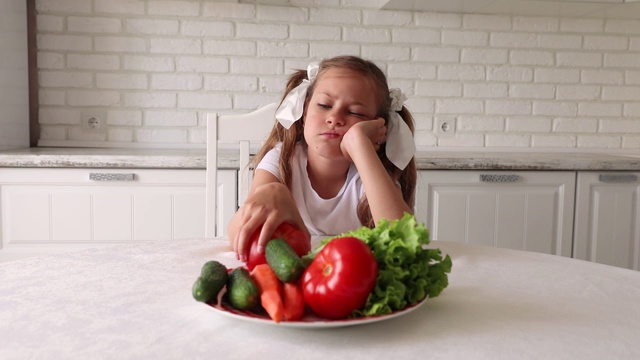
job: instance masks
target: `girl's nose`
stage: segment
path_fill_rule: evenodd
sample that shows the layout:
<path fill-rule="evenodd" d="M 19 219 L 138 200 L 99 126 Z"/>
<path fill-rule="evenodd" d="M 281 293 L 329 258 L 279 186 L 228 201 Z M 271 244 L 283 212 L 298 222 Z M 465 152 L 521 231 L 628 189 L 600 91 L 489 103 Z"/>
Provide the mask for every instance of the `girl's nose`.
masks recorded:
<path fill-rule="evenodd" d="M 328 116 L 326 120 L 328 124 L 336 126 L 341 126 L 345 124 L 344 119 L 342 115 L 337 111 L 332 111 Z"/>

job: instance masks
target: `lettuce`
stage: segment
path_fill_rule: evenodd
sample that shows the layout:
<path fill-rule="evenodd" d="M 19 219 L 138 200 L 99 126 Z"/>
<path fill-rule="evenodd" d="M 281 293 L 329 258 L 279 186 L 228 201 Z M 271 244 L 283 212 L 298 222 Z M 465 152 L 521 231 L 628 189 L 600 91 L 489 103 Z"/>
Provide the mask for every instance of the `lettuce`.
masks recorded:
<path fill-rule="evenodd" d="M 429 231 L 422 225 L 418 225 L 413 215 L 406 213 L 403 218 L 391 221 L 381 220 L 374 229 L 363 227 L 322 241 L 321 245 L 308 256 L 313 256 L 318 253 L 325 244 L 336 238 L 348 236 L 359 238 L 370 247 L 378 263 L 379 270 L 374 289 L 368 297 L 365 307 L 353 313 L 352 316 L 371 316 L 388 314 L 419 302 L 426 297 L 432 298 L 438 296 L 448 285 L 448 275 L 452 267 L 452 261 L 448 254 L 444 259 L 439 249 L 429 249 L 425 247 L 429 242 Z"/>

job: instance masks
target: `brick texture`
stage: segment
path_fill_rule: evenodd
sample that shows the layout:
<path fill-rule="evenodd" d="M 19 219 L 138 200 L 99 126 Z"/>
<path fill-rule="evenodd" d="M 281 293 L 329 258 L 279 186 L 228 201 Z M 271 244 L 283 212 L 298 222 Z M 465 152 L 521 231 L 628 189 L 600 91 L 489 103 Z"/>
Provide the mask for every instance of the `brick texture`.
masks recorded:
<path fill-rule="evenodd" d="M 406 102 L 416 121 L 416 142 L 419 147 L 498 147 L 640 149 L 640 20 L 588 19 L 419 12 L 377 9 L 374 2 L 361 0 L 224 2 L 204 0 L 117 0 L 103 1 L 63 0 L 37 0 L 37 45 L 41 135 L 41 144 L 149 147 L 205 147 L 206 135 L 203 119 L 208 111 L 230 113 L 247 111 L 278 100 L 292 68 L 304 68 L 308 62 L 343 54 L 359 55 L 374 61 L 388 74 L 390 86 L 402 88 L 411 98 Z M 458 121 L 454 136 L 438 136 L 433 122 L 440 116 L 453 117 Z M 88 113 L 103 116 L 101 129 L 88 131 L 83 122 Z"/>

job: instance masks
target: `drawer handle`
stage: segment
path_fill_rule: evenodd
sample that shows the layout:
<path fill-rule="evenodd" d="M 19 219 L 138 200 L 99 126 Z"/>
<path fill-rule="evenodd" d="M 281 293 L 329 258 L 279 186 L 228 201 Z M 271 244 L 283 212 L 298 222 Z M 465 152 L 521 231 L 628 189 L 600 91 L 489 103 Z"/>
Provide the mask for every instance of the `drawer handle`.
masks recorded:
<path fill-rule="evenodd" d="M 135 181 L 135 173 L 89 173 L 89 179 L 95 181 Z"/>
<path fill-rule="evenodd" d="M 599 180 L 600 182 L 611 183 L 628 183 L 637 182 L 638 178 L 638 176 L 634 174 L 600 174 L 599 176 Z"/>
<path fill-rule="evenodd" d="M 516 182 L 520 180 L 520 176 L 515 174 L 505 174 L 497 175 L 485 174 L 481 174 L 480 177 L 480 181 L 482 182 L 499 183 L 511 183 Z"/>

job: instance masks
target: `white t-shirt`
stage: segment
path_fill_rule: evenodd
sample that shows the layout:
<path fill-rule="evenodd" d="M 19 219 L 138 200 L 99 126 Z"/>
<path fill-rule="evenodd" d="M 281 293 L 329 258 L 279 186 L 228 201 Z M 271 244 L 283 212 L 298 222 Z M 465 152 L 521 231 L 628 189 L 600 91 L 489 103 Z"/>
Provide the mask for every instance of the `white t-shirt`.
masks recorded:
<path fill-rule="evenodd" d="M 294 151 L 292 162 L 292 182 L 291 191 L 301 216 L 311 235 L 329 236 L 336 235 L 362 227 L 357 215 L 357 204 L 365 192 L 359 175 L 356 168 L 353 164 L 349 168 L 347 178 L 343 186 L 335 197 L 328 199 L 321 198 L 312 187 L 307 172 L 307 155 L 305 146 L 298 144 Z M 278 164 L 282 145 L 278 144 L 267 153 L 256 168 L 268 171 L 281 180 Z"/>

